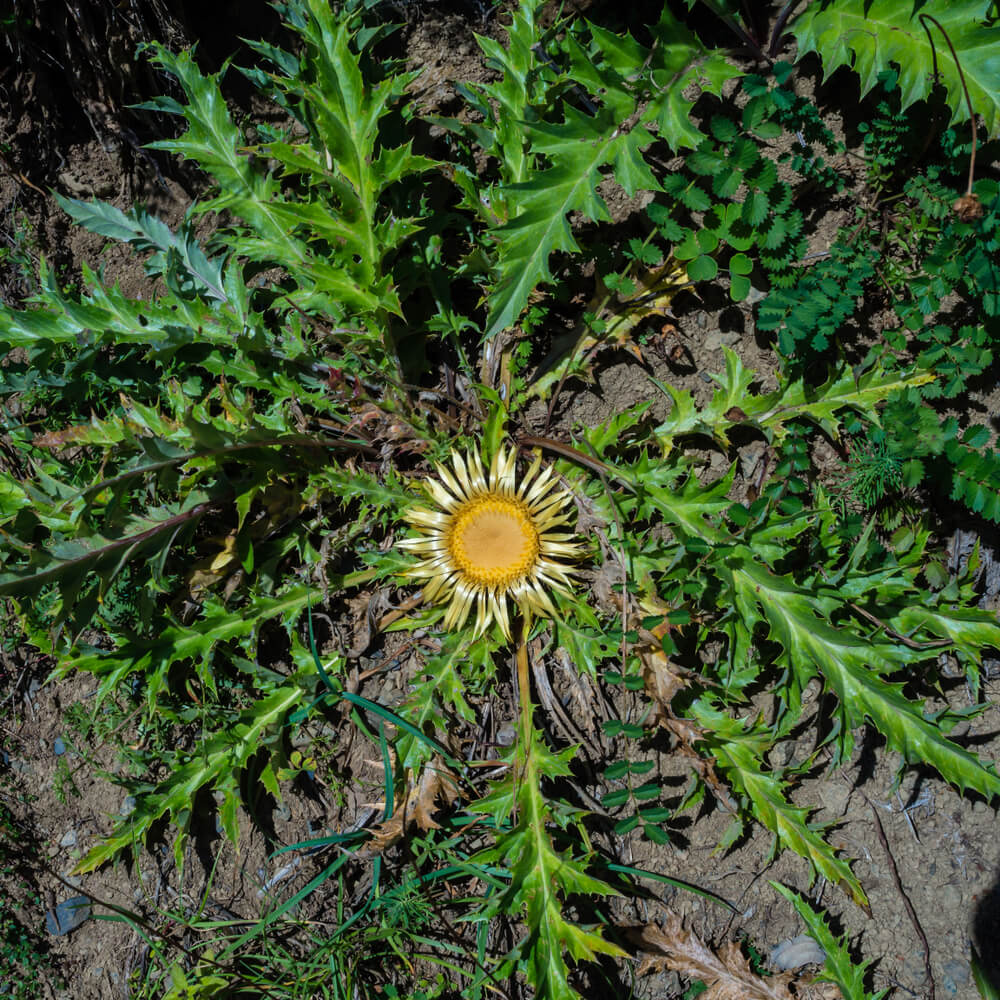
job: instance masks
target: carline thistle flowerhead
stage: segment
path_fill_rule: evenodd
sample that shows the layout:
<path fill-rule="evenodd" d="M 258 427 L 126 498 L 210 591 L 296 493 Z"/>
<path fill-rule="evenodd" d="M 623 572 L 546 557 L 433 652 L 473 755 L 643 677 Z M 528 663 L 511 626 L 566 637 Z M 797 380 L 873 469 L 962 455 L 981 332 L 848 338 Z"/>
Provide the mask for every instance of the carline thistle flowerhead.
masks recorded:
<path fill-rule="evenodd" d="M 464 455 L 452 450 L 451 467 L 436 465 L 438 479 L 427 479 L 423 486 L 436 508 L 415 506 L 404 517 L 421 534 L 399 543 L 422 558 L 406 575 L 425 582 L 425 600 L 448 604 L 442 625 L 448 630 L 461 628 L 476 604 L 475 636 L 479 636 L 495 621 L 509 641 L 511 634 L 508 598 L 526 615 L 532 612 L 555 615 L 549 592 L 568 590 L 574 569 L 557 560 L 577 558 L 583 550 L 571 534 L 556 530 L 571 523 L 572 495 L 558 485 L 551 467 L 540 473 L 541 459 L 537 457 L 519 484 L 515 480 L 516 451 L 499 448 L 486 474 L 479 451 Z"/>

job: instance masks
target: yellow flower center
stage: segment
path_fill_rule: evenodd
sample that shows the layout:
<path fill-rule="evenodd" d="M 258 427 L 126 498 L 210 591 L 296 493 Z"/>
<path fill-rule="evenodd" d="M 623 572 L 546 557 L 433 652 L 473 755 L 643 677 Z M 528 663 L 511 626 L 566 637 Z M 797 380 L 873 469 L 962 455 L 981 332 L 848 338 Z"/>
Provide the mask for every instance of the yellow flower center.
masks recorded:
<path fill-rule="evenodd" d="M 519 500 L 491 494 L 482 494 L 464 503 L 453 516 L 448 530 L 446 544 L 454 563 L 472 583 L 486 587 L 507 587 L 525 575 L 536 562 L 539 554 L 539 537 L 527 507 Z"/>

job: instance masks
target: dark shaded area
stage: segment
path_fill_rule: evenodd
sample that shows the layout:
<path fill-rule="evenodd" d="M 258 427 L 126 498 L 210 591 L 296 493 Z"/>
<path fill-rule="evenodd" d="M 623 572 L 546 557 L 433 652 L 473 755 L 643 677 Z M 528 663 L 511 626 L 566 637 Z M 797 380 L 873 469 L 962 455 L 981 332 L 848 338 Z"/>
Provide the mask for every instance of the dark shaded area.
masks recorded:
<path fill-rule="evenodd" d="M 0 139 L 0 167 L 23 174 L 30 179 L 43 178 L 58 164 L 69 140 L 97 137 L 106 149 L 118 151 L 126 161 L 142 154 L 140 146 L 164 130 L 152 113 L 129 106 L 173 90 L 172 82 L 136 50 L 157 40 L 175 51 L 198 43 L 199 61 L 205 69 L 216 72 L 227 58 L 245 48 L 239 36 L 271 38 L 279 28 L 278 14 L 263 0 L 222 0 L 213 4 L 200 4 L 185 0 L 125 0 L 119 4 L 98 0 L 0 0 L 0 96 L 11 122 L 30 120 L 31 128 Z"/>
<path fill-rule="evenodd" d="M 44 924 L 43 907 L 37 859 L 45 856 L 45 848 L 35 829 L 21 821 L 6 801 L 7 773 L 12 765 L 11 756 L 5 749 L 0 751 L 0 869 L 4 890 L 4 900 L 0 910 L 0 994 L 14 997 L 15 980 L 34 977 L 41 974 L 52 977 L 53 985 L 63 985 L 51 970 L 50 941 L 39 932 Z M 49 934 L 58 933 L 59 923 L 49 924 Z M 71 912 L 64 906 L 59 915 Z"/>
<path fill-rule="evenodd" d="M 981 972 L 995 989 L 1000 989 L 1000 871 L 998 871 L 994 884 L 978 903 L 973 921 L 973 943 L 978 953 Z"/>

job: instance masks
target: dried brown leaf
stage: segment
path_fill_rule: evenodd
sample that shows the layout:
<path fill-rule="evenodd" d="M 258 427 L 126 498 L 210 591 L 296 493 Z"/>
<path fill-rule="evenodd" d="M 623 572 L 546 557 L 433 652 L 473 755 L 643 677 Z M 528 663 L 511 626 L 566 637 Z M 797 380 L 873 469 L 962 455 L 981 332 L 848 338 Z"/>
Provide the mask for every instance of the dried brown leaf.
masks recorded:
<path fill-rule="evenodd" d="M 976 195 L 971 193 L 957 199 L 953 205 L 953 209 L 962 222 L 972 222 L 983 217 L 984 212 L 984 208 Z"/>
<path fill-rule="evenodd" d="M 400 840 L 414 824 L 424 831 L 441 827 L 433 818 L 438 801 L 448 802 L 459 796 L 458 785 L 453 775 L 438 757 L 425 766 L 416 782 L 410 781 L 406 796 L 388 819 L 372 829 L 372 838 L 359 853 L 359 857 L 370 857 L 381 853 Z"/>
<path fill-rule="evenodd" d="M 829 982 L 814 982 L 795 988 L 800 1000 L 843 1000 L 843 994 L 836 984 Z"/>
<path fill-rule="evenodd" d="M 437 829 L 441 826 L 432 818 L 439 797 L 448 802 L 458 796 L 458 787 L 453 776 L 438 757 L 432 764 L 424 769 L 416 786 L 411 794 L 412 800 L 411 804 L 416 821 L 421 830 Z"/>
<path fill-rule="evenodd" d="M 671 708 L 672 699 L 687 683 L 681 675 L 673 669 L 668 657 L 660 650 L 651 647 L 641 654 L 642 662 L 642 676 L 646 692 L 654 704 L 654 711 L 651 717 L 657 724 L 663 725 L 676 720 Z"/>
<path fill-rule="evenodd" d="M 692 767 L 697 773 L 702 781 L 711 791 L 720 805 L 733 815 L 739 811 L 730 793 L 728 786 L 720 779 L 711 762 L 699 756 L 694 750 L 690 750 L 686 747 L 682 747 L 690 761 Z"/>
<path fill-rule="evenodd" d="M 659 266 L 642 272 L 636 280 L 637 291 L 633 297 L 623 300 L 617 295 L 608 310 L 614 318 L 608 322 L 612 341 L 625 345 L 627 334 L 641 322 L 650 317 L 671 317 L 670 307 L 675 296 L 691 284 L 685 265 L 671 256 Z M 599 295 L 607 294 L 602 281 L 598 290 Z M 596 295 L 593 305 L 599 305 Z"/>
<path fill-rule="evenodd" d="M 644 953 L 638 971 L 639 975 L 651 970 L 676 971 L 683 975 L 704 981 L 708 988 L 702 1000 L 795 1000 L 795 995 L 789 987 L 796 977 L 788 972 L 764 978 L 755 974 L 736 942 L 729 942 L 722 945 L 716 953 L 691 931 L 684 929 L 681 917 L 669 912 L 663 928 L 651 924 L 641 929 L 640 944 Z"/>
<path fill-rule="evenodd" d="M 71 426 L 58 431 L 50 431 L 34 435 L 31 443 L 36 447 L 54 450 L 71 445 L 84 438 L 92 429 L 89 424 L 75 426 Z"/>
<path fill-rule="evenodd" d="M 586 359 L 589 368 L 599 348 L 624 348 L 644 363 L 644 357 L 635 337 L 635 329 L 649 318 L 663 320 L 671 316 L 670 308 L 674 297 L 692 284 L 684 264 L 672 256 L 654 268 L 643 271 L 634 277 L 635 293 L 624 298 L 620 294 L 609 289 L 600 274 L 595 274 L 595 291 L 586 308 L 587 312 L 598 315 L 605 327 L 600 337 L 595 336 L 589 325 L 579 324 L 568 339 L 573 345 L 572 352 L 577 358 Z M 539 378 L 533 385 L 532 393 L 543 397 L 547 395 L 556 376 L 551 369 L 546 377 Z"/>

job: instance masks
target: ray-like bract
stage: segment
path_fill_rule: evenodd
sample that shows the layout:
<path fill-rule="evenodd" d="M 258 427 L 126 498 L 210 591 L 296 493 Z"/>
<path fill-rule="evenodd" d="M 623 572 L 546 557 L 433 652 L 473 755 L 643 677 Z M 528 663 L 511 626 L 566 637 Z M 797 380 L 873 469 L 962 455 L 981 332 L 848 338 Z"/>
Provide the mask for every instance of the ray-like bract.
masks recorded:
<path fill-rule="evenodd" d="M 541 472 L 541 459 L 536 458 L 523 478 L 517 483 L 514 451 L 500 447 L 486 472 L 479 453 L 452 453 L 450 466 L 437 465 L 437 477 L 423 484 L 433 506 L 414 506 L 405 517 L 420 534 L 399 544 L 421 557 L 407 575 L 424 582 L 425 599 L 447 605 L 443 623 L 446 629 L 461 629 L 475 607 L 475 635 L 480 635 L 495 621 L 510 640 L 510 601 L 524 613 L 554 614 L 550 592 L 569 589 L 574 568 L 559 560 L 578 558 L 583 548 L 569 532 L 557 530 L 571 524 L 572 495 L 559 486 L 551 468 Z"/>

